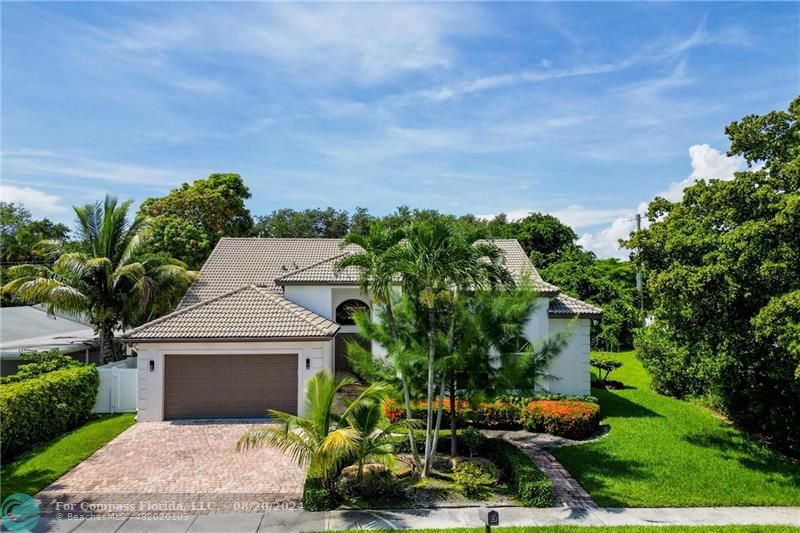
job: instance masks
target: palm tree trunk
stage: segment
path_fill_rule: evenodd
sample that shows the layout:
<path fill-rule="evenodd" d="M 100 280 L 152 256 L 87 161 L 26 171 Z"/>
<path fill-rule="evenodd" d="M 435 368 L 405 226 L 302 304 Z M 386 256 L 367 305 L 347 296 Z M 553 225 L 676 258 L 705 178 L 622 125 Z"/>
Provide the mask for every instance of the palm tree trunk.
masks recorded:
<path fill-rule="evenodd" d="M 440 386 L 439 401 L 434 435 L 430 453 L 430 457 L 426 459 L 426 463 L 434 464 L 437 452 L 439 433 L 441 427 L 441 423 L 443 411 L 445 382 L 445 376 L 443 373 Z"/>
<path fill-rule="evenodd" d="M 105 321 L 101 324 L 100 333 L 100 354 L 102 362 L 106 362 L 109 360 L 116 360 L 114 346 L 114 341 L 113 322 L 109 321 Z"/>
<path fill-rule="evenodd" d="M 456 388 L 455 373 L 453 373 L 450 378 L 449 389 L 450 415 L 451 445 L 451 450 L 450 454 L 454 457 L 458 455 L 457 436 L 456 409 Z"/>
<path fill-rule="evenodd" d="M 429 329 L 428 334 L 429 354 L 427 388 L 427 412 L 426 423 L 425 448 L 424 453 L 425 461 L 423 466 L 422 477 L 427 477 L 430 470 L 430 466 L 428 459 L 430 456 L 433 416 L 433 410 L 434 374 L 435 350 L 435 314 L 432 308 L 428 312 Z"/>
<path fill-rule="evenodd" d="M 385 304 L 384 307 L 386 314 L 386 320 L 389 328 L 392 341 L 396 343 L 398 339 L 397 328 L 393 313 L 393 309 L 391 299 L 391 288 L 383 296 Z M 400 379 L 403 392 L 407 421 L 413 420 L 413 414 L 411 408 L 409 387 L 403 369 L 398 366 L 398 375 Z M 417 470 L 421 470 L 421 464 L 415 438 L 413 427 L 409 426 L 408 429 L 410 447 L 415 466 Z"/>

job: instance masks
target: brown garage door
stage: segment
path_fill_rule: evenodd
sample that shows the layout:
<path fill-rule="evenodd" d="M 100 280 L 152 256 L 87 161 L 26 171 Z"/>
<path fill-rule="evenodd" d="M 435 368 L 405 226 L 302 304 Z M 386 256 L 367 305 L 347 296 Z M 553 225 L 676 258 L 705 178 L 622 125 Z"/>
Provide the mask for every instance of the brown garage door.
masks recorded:
<path fill-rule="evenodd" d="M 297 410 L 297 354 L 236 355 L 210 354 L 199 355 L 171 354 L 165 356 L 165 418 L 266 417 L 268 409 L 275 409 L 295 414 Z"/>

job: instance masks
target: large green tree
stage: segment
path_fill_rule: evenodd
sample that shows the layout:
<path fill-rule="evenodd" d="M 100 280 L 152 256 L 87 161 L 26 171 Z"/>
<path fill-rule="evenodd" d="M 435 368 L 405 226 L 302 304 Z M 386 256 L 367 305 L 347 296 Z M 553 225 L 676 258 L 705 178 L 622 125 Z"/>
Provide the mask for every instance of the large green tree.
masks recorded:
<path fill-rule="evenodd" d="M 786 110 L 744 117 L 725 128 L 732 143 L 728 154 L 742 156 L 751 166 L 749 170 L 736 173 L 734 180 L 701 181 L 685 190 L 682 200 L 674 203 L 658 197 L 648 207 L 649 227 L 633 235 L 626 246 L 642 250 L 636 259 L 644 264 L 650 274 L 648 284 L 657 326 L 644 335 L 658 335 L 664 342 L 656 345 L 644 337 L 639 354 L 664 388 L 676 394 L 699 392 L 717 396 L 728 415 L 743 426 L 772 439 L 776 445 L 800 454 L 800 382 L 795 375 L 800 358 L 797 340 L 798 294 L 800 283 L 800 97 Z M 702 368 L 704 372 L 692 373 L 694 368 Z"/>
<path fill-rule="evenodd" d="M 244 201 L 252 196 L 239 174 L 214 173 L 205 179 L 197 180 L 190 184 L 186 183 L 163 197 L 146 199 L 141 205 L 139 214 L 147 218 L 149 227 L 148 246 L 152 252 L 165 254 L 185 262 L 192 270 L 200 268 L 221 237 L 246 237 L 252 235 L 253 221 Z"/>
<path fill-rule="evenodd" d="M 116 197 L 107 196 L 104 202 L 75 207 L 77 237 L 83 250 L 78 252 L 65 252 L 60 241 L 45 241 L 40 244 L 43 253 L 55 259 L 51 268 L 42 264 L 17 265 L 8 270 L 12 280 L 2 287 L 3 293 L 9 293 L 26 303 L 43 304 L 51 313 L 56 311 L 84 315 L 100 335 L 102 358 L 107 359 L 115 358 L 114 339 L 115 329 L 136 326 L 172 309 L 195 276 L 181 262 L 151 252 L 143 248 L 145 225 L 144 218 L 127 219 L 132 201 L 119 202 Z"/>
<path fill-rule="evenodd" d="M 23 205 L 6 202 L 0 202 L 0 260 L 4 264 L 28 262 L 42 259 L 34 252 L 34 246 L 41 240 L 66 240 L 70 230 L 65 224 L 55 223 L 46 218 L 38 220 L 33 219 L 30 212 Z"/>

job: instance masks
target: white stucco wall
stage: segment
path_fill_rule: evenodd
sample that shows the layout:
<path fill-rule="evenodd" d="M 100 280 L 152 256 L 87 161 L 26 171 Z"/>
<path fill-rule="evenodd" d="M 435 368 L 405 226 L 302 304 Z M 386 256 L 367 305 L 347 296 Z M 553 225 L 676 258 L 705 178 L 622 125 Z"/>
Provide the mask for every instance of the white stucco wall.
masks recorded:
<path fill-rule="evenodd" d="M 290 285 L 284 287 L 284 297 L 290 301 L 308 309 L 330 320 L 333 320 L 332 308 L 332 291 L 330 286 L 294 286 Z"/>
<path fill-rule="evenodd" d="M 555 377 L 542 384 L 552 393 L 557 393 L 575 395 L 590 395 L 589 357 L 590 349 L 590 319 L 577 319 L 549 318 L 549 333 L 552 335 L 566 331 L 570 336 L 566 346 L 552 362 L 547 372 Z"/>
<path fill-rule="evenodd" d="M 297 353 L 298 357 L 298 413 L 302 414 L 304 407 L 305 384 L 313 375 L 323 368 L 332 368 L 333 364 L 332 349 L 333 341 L 310 341 L 306 342 L 221 342 L 173 343 L 144 343 L 134 346 L 138 353 L 138 412 L 137 421 L 162 421 L 164 416 L 164 356 L 168 354 L 214 354 L 220 357 L 238 354 L 258 354 L 268 358 L 271 354 Z M 150 361 L 154 362 L 153 372 L 150 369 Z M 309 368 L 305 369 L 307 359 Z"/>
<path fill-rule="evenodd" d="M 548 335 L 549 330 L 548 315 L 549 298 L 539 296 L 536 300 L 536 305 L 532 312 L 529 320 L 524 329 L 525 336 L 530 340 L 534 341 Z"/>

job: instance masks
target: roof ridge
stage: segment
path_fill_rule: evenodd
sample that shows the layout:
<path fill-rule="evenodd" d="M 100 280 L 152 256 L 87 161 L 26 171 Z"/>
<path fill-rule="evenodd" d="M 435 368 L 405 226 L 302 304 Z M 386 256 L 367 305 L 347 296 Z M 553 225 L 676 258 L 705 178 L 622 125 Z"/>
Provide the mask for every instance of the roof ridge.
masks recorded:
<path fill-rule="evenodd" d="M 136 327 L 124 333 L 122 337 L 125 338 L 146 328 L 160 323 L 164 321 L 183 314 L 189 311 L 196 309 L 234 294 L 248 288 L 258 288 L 252 284 L 246 284 L 242 286 L 228 291 L 224 293 L 183 308 L 179 309 Z"/>
<path fill-rule="evenodd" d="M 320 327 L 317 320 L 312 320 L 302 312 L 298 312 L 299 308 L 335 326 L 336 323 L 313 311 L 293 302 L 282 296 L 265 290 L 261 287 L 253 286 L 256 291 L 263 296 L 272 301 L 296 317 L 304 321 L 316 329 L 323 333 L 327 333 L 327 328 L 324 329 Z"/>
<path fill-rule="evenodd" d="M 298 273 L 306 271 L 310 269 L 328 262 L 334 259 L 337 259 L 353 252 L 344 251 L 336 255 L 328 257 L 306 266 L 297 269 L 287 273 L 275 278 L 275 281 L 282 280 Z"/>

